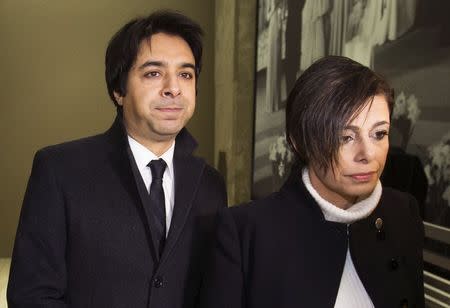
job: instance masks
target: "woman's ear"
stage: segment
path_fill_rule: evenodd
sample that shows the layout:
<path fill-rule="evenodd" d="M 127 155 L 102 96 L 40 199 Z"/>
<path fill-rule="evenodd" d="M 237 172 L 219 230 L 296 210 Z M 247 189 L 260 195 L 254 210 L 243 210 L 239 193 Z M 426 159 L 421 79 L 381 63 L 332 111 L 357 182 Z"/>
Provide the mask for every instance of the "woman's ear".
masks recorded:
<path fill-rule="evenodd" d="M 114 91 L 113 94 L 114 92 L 114 96 L 116 101 L 118 105 L 123 106 L 122 99 L 123 101 L 123 96 L 121 96 L 118 92 Z"/>

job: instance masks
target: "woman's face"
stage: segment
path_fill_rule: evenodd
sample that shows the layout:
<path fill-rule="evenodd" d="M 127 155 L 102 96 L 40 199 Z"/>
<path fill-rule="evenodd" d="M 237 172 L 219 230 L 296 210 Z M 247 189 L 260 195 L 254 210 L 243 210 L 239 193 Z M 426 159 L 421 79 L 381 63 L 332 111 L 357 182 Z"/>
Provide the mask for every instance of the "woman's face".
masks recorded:
<path fill-rule="evenodd" d="M 309 170 L 312 185 L 324 199 L 341 208 L 347 208 L 357 201 L 363 199 L 372 193 L 382 172 L 384 167 L 389 146 L 388 136 L 390 123 L 388 105 L 384 96 L 379 95 L 374 97 L 372 104 L 368 104 L 350 123 L 348 123 L 342 132 L 341 141 L 337 162 L 333 168 L 328 168 L 327 173 L 313 165 L 310 166 Z"/>

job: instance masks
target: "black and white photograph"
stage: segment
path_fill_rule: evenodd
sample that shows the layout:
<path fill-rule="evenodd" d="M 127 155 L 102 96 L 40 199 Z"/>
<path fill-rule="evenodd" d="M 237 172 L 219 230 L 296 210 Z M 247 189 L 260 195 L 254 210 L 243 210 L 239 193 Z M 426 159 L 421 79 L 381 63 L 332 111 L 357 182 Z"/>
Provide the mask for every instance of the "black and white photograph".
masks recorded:
<path fill-rule="evenodd" d="M 258 199 L 278 190 L 288 176 L 293 157 L 285 138 L 285 109 L 286 99 L 297 77 L 316 60 L 327 55 L 339 55 L 349 57 L 383 75 L 393 87 L 395 92 L 395 107 L 392 115 L 390 137 L 390 149 L 386 166 L 382 178 L 383 185 L 409 192 L 419 201 L 421 214 L 429 234 L 438 234 L 436 238 L 427 239 L 431 255 L 424 253 L 426 261 L 430 256 L 436 260 L 436 268 L 442 269 L 443 276 L 450 273 L 449 256 L 450 228 L 450 20 L 447 15 L 450 11 L 450 1 L 420 0 L 259 0 L 258 5 L 255 114 L 252 198 Z M 446 260 L 435 258 L 436 254 L 446 256 Z"/>

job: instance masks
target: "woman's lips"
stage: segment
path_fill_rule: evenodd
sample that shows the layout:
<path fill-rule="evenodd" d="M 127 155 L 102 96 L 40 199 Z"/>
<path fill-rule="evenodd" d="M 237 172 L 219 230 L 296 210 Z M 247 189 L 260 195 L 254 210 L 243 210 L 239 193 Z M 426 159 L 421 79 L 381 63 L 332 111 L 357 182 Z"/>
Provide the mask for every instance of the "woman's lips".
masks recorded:
<path fill-rule="evenodd" d="M 370 181 L 375 174 L 375 172 L 369 172 L 365 173 L 361 173 L 353 174 L 349 175 L 356 181 L 361 182 L 366 182 Z"/>

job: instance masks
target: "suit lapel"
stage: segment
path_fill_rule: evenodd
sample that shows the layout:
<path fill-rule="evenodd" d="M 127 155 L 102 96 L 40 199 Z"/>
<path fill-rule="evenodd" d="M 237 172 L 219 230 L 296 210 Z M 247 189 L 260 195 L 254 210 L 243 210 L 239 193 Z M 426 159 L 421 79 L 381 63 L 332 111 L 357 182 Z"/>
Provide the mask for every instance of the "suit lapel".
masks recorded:
<path fill-rule="evenodd" d="M 164 250 L 162 254 L 160 266 L 162 266 L 172 253 L 173 249 L 183 230 L 190 212 L 193 205 L 193 200 L 196 194 L 205 164 L 203 160 L 194 157 L 191 154 L 196 145 L 195 141 L 184 128 L 178 135 L 176 140 L 173 164 L 174 164 L 175 184 L 175 198 L 174 209 L 170 227 Z"/>
<path fill-rule="evenodd" d="M 144 226 L 149 248 L 154 261 L 157 263 L 157 254 L 155 252 L 154 243 L 150 226 L 149 216 L 150 217 L 145 209 L 143 202 L 142 193 L 139 188 L 139 183 L 138 178 L 142 180 L 140 177 L 136 177 L 133 158 L 130 152 L 126 133 L 119 115 L 118 114 L 112 126 L 105 134 L 109 143 L 112 147 L 109 155 L 109 159 L 114 171 L 116 172 L 121 182 L 122 186 L 133 202 L 131 206 L 135 206 L 137 211 Z"/>
<path fill-rule="evenodd" d="M 150 248 L 152 257 L 156 264 L 159 263 L 160 259 L 159 253 L 156 250 L 157 244 L 157 239 L 155 238 L 156 230 L 154 230 L 155 223 L 154 221 L 155 217 L 151 212 L 151 206 L 149 197 L 147 189 L 138 168 L 133 155 L 129 146 L 128 145 L 127 150 L 128 156 L 130 161 L 131 169 L 133 173 L 135 182 L 138 190 L 143 211 L 145 213 L 146 223 L 147 221 L 146 227 L 149 232 L 148 238 L 151 238 L 150 244 Z"/>
<path fill-rule="evenodd" d="M 164 250 L 159 263 L 159 268 L 169 258 L 180 235 L 184 227 L 192 206 L 193 202 L 205 164 L 203 160 L 196 158 L 191 154 L 197 145 L 192 136 L 188 133 L 185 128 L 177 135 L 173 161 L 174 166 L 175 184 L 175 201 L 173 214 L 169 231 Z M 152 233 L 152 227 L 153 223 L 146 196 L 146 189 L 133 158 L 128 142 L 126 132 L 121 119 L 118 115 L 111 128 L 105 133 L 112 148 L 109 157 L 114 170 L 118 175 L 125 190 L 133 201 L 144 225 L 146 230 L 148 243 L 153 259 L 157 265 L 159 257 L 155 249 L 154 231 Z"/>

